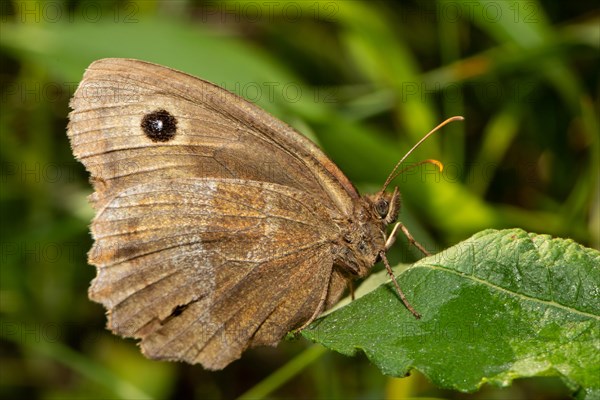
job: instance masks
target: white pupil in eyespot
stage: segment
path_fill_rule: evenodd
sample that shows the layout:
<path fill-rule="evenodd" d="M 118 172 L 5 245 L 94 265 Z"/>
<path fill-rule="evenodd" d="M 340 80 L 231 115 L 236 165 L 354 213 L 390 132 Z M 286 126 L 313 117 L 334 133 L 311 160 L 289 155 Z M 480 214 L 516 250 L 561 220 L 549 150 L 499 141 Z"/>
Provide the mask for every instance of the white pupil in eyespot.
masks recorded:
<path fill-rule="evenodd" d="M 153 122 L 154 128 L 157 131 L 161 131 L 163 128 L 163 121 L 159 119 L 155 119 Z"/>

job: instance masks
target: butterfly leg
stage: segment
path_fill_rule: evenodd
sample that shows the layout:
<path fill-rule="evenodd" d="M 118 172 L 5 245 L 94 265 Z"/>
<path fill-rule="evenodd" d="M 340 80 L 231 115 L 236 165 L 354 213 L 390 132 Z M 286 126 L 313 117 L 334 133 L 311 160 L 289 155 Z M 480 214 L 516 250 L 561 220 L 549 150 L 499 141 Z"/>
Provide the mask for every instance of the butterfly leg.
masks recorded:
<path fill-rule="evenodd" d="M 388 261 L 384 251 L 380 253 L 381 258 L 392 281 L 399 296 L 404 304 L 407 308 L 415 317 L 415 318 L 420 319 L 421 315 L 416 311 L 408 301 L 396 280 L 392 269 Z"/>
<path fill-rule="evenodd" d="M 404 234 L 407 238 L 410 244 L 411 244 L 418 248 L 423 254 L 427 256 L 431 255 L 420 243 L 416 241 L 406 227 L 399 221 L 394 227 L 386 242 L 385 247 L 386 251 L 392 246 L 395 241 L 398 228 L 401 229 Z"/>
<path fill-rule="evenodd" d="M 328 289 L 329 288 L 325 289 L 321 297 L 319 304 L 315 310 L 315 311 L 311 317 L 300 327 L 293 330 L 294 335 L 295 334 L 301 331 L 309 325 L 324 311 L 325 303 L 327 299 L 328 293 Z"/>
<path fill-rule="evenodd" d="M 293 330 L 294 334 L 301 331 L 309 325 L 324 311 L 327 298 L 329 294 L 329 282 L 325 287 L 321 295 L 319 303 L 314 312 L 312 316 L 300 327 Z"/>

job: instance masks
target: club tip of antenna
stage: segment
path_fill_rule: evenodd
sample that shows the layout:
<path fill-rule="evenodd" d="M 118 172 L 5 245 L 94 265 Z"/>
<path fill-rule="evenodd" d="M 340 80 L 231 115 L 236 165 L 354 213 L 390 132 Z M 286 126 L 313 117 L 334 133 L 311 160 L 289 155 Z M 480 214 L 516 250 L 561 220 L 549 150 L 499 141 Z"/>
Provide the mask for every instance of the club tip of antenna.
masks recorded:
<path fill-rule="evenodd" d="M 438 168 L 439 172 L 443 172 L 444 167 L 443 163 L 438 160 L 433 159 L 429 159 L 422 162 L 425 163 L 429 163 L 434 165 Z"/>

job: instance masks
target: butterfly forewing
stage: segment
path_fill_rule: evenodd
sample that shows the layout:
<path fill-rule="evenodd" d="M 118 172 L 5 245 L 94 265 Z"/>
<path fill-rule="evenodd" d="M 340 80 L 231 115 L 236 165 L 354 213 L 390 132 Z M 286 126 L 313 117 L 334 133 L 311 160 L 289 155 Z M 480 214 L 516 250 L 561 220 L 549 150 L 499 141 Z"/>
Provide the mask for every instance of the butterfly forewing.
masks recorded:
<path fill-rule="evenodd" d="M 352 213 L 352 200 L 359 196 L 350 182 L 328 158 L 311 142 L 288 126 L 254 105 L 235 95 L 210 83 L 168 68 L 136 60 L 118 59 L 105 59 L 94 62 L 88 69 L 71 102 L 69 133 L 74 153 L 97 180 L 95 187 L 99 195 L 95 200 L 104 201 L 112 194 L 137 183 L 167 178 L 190 177 L 236 178 L 276 183 L 306 191 L 321 199 L 325 207 L 334 207 L 345 213 Z M 140 126 L 143 116 L 162 109 L 173 115 L 177 122 L 177 132 L 169 142 L 154 142 L 146 136 Z"/>

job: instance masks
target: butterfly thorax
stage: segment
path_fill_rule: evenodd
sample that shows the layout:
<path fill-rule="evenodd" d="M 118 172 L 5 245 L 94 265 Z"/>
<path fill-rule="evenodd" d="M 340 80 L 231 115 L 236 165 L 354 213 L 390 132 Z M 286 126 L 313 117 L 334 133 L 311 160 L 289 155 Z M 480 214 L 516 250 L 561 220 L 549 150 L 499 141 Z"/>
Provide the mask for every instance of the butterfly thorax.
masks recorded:
<path fill-rule="evenodd" d="M 352 277 L 365 277 L 378 260 L 381 252 L 386 250 L 385 248 L 387 237 L 386 232 L 388 224 L 395 222 L 401 201 L 397 187 L 393 193 L 380 193 L 373 195 L 362 196 L 356 204 L 353 216 L 343 228 L 336 247 L 336 256 L 334 260 L 335 265 L 339 267 L 346 273 Z"/>

